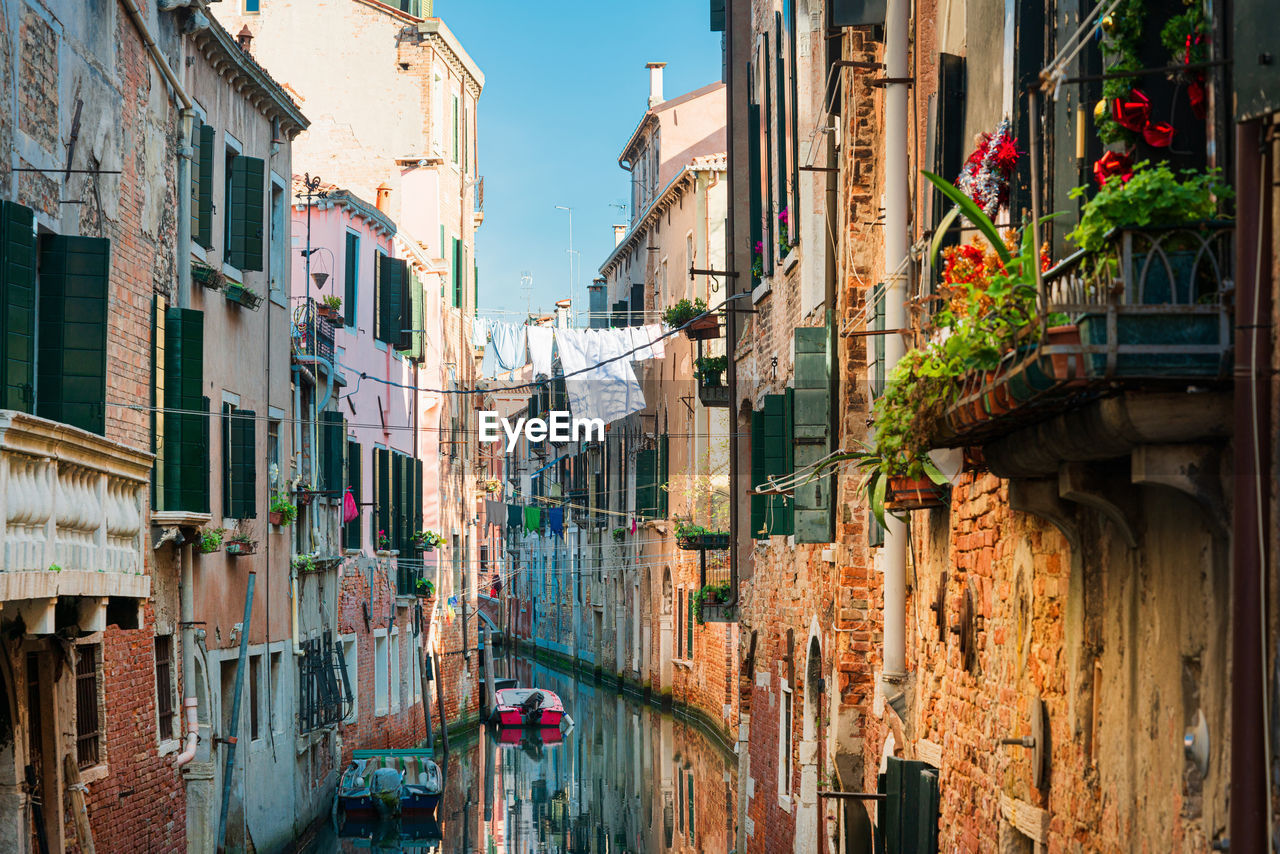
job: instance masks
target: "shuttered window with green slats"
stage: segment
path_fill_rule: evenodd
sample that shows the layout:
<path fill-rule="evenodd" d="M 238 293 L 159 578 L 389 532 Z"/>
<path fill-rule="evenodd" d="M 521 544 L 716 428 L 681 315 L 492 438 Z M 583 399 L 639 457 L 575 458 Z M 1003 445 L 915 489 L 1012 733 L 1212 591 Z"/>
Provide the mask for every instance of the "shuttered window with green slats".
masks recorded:
<path fill-rule="evenodd" d="M 344 473 L 345 467 L 344 452 L 346 440 L 346 423 L 341 413 L 336 411 L 327 410 L 319 412 L 320 474 L 320 490 L 332 496 L 341 497 L 344 485 Z"/>
<path fill-rule="evenodd" d="M 752 102 L 748 107 L 749 217 L 750 227 L 747 257 L 751 258 L 753 270 L 757 254 L 756 247 L 763 242 L 763 208 L 761 146 L 761 132 L 760 105 Z M 760 277 L 753 273 L 752 282 L 753 287 L 760 283 Z"/>
<path fill-rule="evenodd" d="M 36 305 L 35 292 L 36 242 L 32 209 L 7 201 L 0 201 L 0 408 L 32 413 L 35 403 L 35 377 Z"/>
<path fill-rule="evenodd" d="M 725 0 L 710 0 L 710 14 L 709 29 L 713 32 L 724 32 L 726 27 L 726 4 Z"/>
<path fill-rule="evenodd" d="M 873 361 L 871 366 L 870 389 L 871 400 L 875 400 L 882 394 L 886 379 L 885 346 L 885 334 L 872 335 L 873 347 Z M 871 298 L 873 305 L 871 314 L 873 330 L 879 333 L 884 333 L 886 329 L 885 283 L 881 282 L 874 285 L 871 292 Z"/>
<path fill-rule="evenodd" d="M 225 202 L 227 221 L 225 254 L 229 264 L 242 271 L 263 271 L 264 221 L 265 200 L 264 196 L 265 164 L 262 159 L 238 155 L 230 160 L 230 173 L 227 185 L 229 197 Z"/>
<path fill-rule="evenodd" d="M 795 377 L 793 416 L 793 458 L 795 467 L 802 470 L 816 465 L 832 452 L 832 375 L 834 360 L 833 322 L 829 316 L 826 326 L 794 329 Z M 795 532 L 797 543 L 828 543 L 834 541 L 834 472 L 796 485 L 795 490 Z"/>
<path fill-rule="evenodd" d="M 658 449 L 643 449 L 638 452 L 636 458 L 635 493 L 635 505 L 636 515 L 645 518 L 657 518 L 659 513 L 657 479 Z"/>
<path fill-rule="evenodd" d="M 164 411 L 157 416 L 158 449 L 161 459 L 157 464 L 158 486 L 157 507 L 164 510 L 178 510 L 199 513 L 210 513 L 209 492 L 208 398 L 203 395 L 203 342 L 204 320 L 202 311 L 168 307 L 164 312 L 163 399 Z"/>
<path fill-rule="evenodd" d="M 878 776 L 880 793 L 885 795 L 878 816 L 876 839 L 884 839 L 884 851 L 905 854 L 937 854 L 939 847 L 938 836 L 940 793 L 937 769 L 919 760 L 906 760 L 889 756 L 885 773 Z"/>
<path fill-rule="evenodd" d="M 377 262 L 375 282 L 375 302 L 376 306 L 375 327 L 375 338 L 389 345 L 395 346 L 399 344 L 400 331 L 406 327 L 404 315 L 404 294 L 407 276 L 407 263 L 403 260 L 390 257 L 380 253 Z"/>
<path fill-rule="evenodd" d="M 344 277 L 344 292 L 343 311 L 345 325 L 349 328 L 355 327 L 357 319 L 360 237 L 358 233 L 348 231 L 345 236 Z"/>
<path fill-rule="evenodd" d="M 667 518 L 669 514 L 669 437 L 664 433 L 658 440 L 657 477 L 656 492 L 657 490 L 658 518 Z"/>
<path fill-rule="evenodd" d="M 459 239 L 452 237 L 451 272 L 452 294 L 452 306 L 456 308 L 463 308 L 463 301 L 465 269 L 462 260 L 463 245 Z"/>
<path fill-rule="evenodd" d="M 348 440 L 346 462 L 346 486 L 351 492 L 360 514 L 353 520 L 343 524 L 343 544 L 345 549 L 361 549 L 362 532 L 361 525 L 363 516 L 362 497 L 362 446 L 357 442 Z"/>
<path fill-rule="evenodd" d="M 42 234 L 39 244 L 39 344 L 37 356 L 37 415 L 101 434 L 105 433 L 106 359 L 110 241 L 100 238 Z"/>
<path fill-rule="evenodd" d="M 778 224 L 780 240 L 783 226 L 778 217 L 782 210 L 787 209 L 789 196 L 788 180 L 790 173 L 788 149 L 795 143 L 787 138 L 789 126 L 787 115 L 788 92 L 790 87 L 787 71 L 784 20 L 782 13 L 775 11 L 774 47 L 775 87 L 774 109 L 775 137 L 773 170 L 775 174 L 778 212 L 774 214 Z M 789 241 L 791 232 L 788 224 Z"/>
<path fill-rule="evenodd" d="M 780 480 L 793 472 L 792 431 L 792 392 L 789 388 L 784 395 L 765 395 L 763 411 L 753 413 L 752 428 L 752 488 L 767 488 L 770 477 Z M 793 497 L 785 495 L 752 496 L 752 537 L 758 539 L 770 536 L 791 535 L 794 531 Z"/>
<path fill-rule="evenodd" d="M 421 361 L 425 354 L 423 334 L 424 325 L 423 296 L 422 283 L 411 269 L 408 274 L 403 301 L 404 321 L 402 325 L 398 349 L 404 352 L 412 361 Z"/>
<path fill-rule="evenodd" d="M 375 497 L 374 528 L 373 533 L 375 548 L 380 550 L 385 548 L 379 540 L 379 532 L 381 532 L 394 543 L 391 508 L 392 498 L 391 465 L 391 454 L 386 448 L 375 448 L 373 453 L 374 465 L 374 487 Z"/>
<path fill-rule="evenodd" d="M 192 240 L 206 249 L 212 248 L 213 195 L 214 187 L 215 128 L 206 124 L 200 124 L 198 133 L 193 133 L 193 142 L 195 147 L 192 174 L 193 203 L 192 208 Z"/>
<path fill-rule="evenodd" d="M 239 519 L 257 518 L 256 488 L 256 412 L 239 409 L 228 403 L 223 404 L 223 515 L 228 518 Z"/>

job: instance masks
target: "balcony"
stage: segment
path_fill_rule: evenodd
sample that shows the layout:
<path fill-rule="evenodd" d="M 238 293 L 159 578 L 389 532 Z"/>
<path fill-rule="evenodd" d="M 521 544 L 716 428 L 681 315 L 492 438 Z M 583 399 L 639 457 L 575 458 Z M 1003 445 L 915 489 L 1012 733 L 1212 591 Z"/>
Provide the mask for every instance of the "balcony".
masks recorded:
<path fill-rule="evenodd" d="M 332 364 L 334 357 L 334 327 L 329 318 L 321 314 L 322 307 L 317 301 L 308 298 L 305 304 L 295 309 L 292 335 L 295 354 L 318 357 Z"/>
<path fill-rule="evenodd" d="M 1230 379 L 1232 350 L 1232 225 L 1210 222 L 1174 229 L 1123 230 L 1113 233 L 1107 249 L 1095 256 L 1077 253 L 1044 274 L 1045 311 L 1067 316 L 1068 324 L 1027 330 L 996 371 L 966 376 L 957 399 L 945 413 L 933 443 L 937 447 L 983 447 L 1071 412 L 1116 410 L 1116 406 L 1099 402 L 1123 393 L 1125 416 L 1142 420 L 1139 401 L 1144 394 L 1159 402 L 1165 417 L 1180 417 L 1168 407 L 1181 398 L 1185 410 L 1188 389 L 1209 394 Z M 1201 419 L 1187 418 L 1187 436 L 1164 438 L 1164 442 L 1196 439 Z"/>
<path fill-rule="evenodd" d="M 120 445 L 85 430 L 5 409 L 0 412 L 0 558 L 0 595 L 5 619 L 22 618 L 28 634 L 49 634 L 75 623 L 82 632 L 105 629 L 109 599 L 130 599 L 136 620 L 137 601 L 149 597 L 151 578 L 145 573 L 146 517 L 152 455 Z"/>

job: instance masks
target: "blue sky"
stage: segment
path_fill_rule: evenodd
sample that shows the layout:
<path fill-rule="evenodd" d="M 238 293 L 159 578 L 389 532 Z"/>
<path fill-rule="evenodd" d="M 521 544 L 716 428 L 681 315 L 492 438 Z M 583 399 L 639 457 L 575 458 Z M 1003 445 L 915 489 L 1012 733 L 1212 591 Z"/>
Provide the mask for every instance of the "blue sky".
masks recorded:
<path fill-rule="evenodd" d="M 479 104 L 479 167 L 485 179 L 485 220 L 477 235 L 476 254 L 480 272 L 480 309 L 526 310 L 526 294 L 519 288 L 523 270 L 533 274 L 532 307 L 549 309 L 569 291 L 568 216 L 555 205 L 572 206 L 574 248 L 580 252 L 576 305 L 585 301 L 587 287 L 613 244 L 611 224 L 623 221 L 623 212 L 610 204 L 629 201 L 629 175 L 617 165 L 617 156 L 645 111 L 648 93 L 647 61 L 665 61 L 664 96 L 671 98 L 721 78 L 720 34 L 710 32 L 708 0 L 653 0 L 639 5 L 608 0 L 557 0 L 552 4 L 510 0 L 435 0 L 434 13 L 445 21 L 483 71 L 487 80 Z"/>

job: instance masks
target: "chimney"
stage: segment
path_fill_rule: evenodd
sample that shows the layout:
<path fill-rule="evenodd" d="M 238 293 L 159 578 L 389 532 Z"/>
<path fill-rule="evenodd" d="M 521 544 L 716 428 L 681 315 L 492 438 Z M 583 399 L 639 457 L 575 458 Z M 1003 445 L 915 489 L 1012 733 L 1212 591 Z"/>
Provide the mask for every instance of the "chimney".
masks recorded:
<path fill-rule="evenodd" d="M 244 52 L 249 53 L 251 42 L 253 38 L 253 34 L 246 24 L 242 28 L 237 34 L 236 38 L 239 46 Z M 660 82 L 659 84 L 659 92 L 660 90 Z"/>
<path fill-rule="evenodd" d="M 615 247 L 621 243 L 625 235 L 627 228 L 626 224 L 614 224 L 613 226 L 615 241 Z"/>
<path fill-rule="evenodd" d="M 376 189 L 376 208 L 383 213 L 389 213 L 389 200 L 391 189 L 389 185 L 383 182 Z"/>
<path fill-rule="evenodd" d="M 557 328 L 569 328 L 569 312 L 571 304 L 571 299 L 562 299 L 555 302 L 556 310 L 556 317 L 555 324 Z"/>
<path fill-rule="evenodd" d="M 667 63 L 663 62 L 650 62 L 646 66 L 649 71 L 649 91 L 648 106 L 651 108 L 663 102 L 663 69 Z"/>

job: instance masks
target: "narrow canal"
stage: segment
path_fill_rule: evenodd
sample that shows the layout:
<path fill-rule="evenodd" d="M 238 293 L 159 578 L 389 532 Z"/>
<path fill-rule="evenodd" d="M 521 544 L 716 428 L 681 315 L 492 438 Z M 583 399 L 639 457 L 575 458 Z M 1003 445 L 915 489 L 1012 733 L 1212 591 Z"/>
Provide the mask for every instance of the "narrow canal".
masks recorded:
<path fill-rule="evenodd" d="M 445 792 L 432 821 L 419 823 L 394 822 L 366 825 L 336 819 L 305 850 L 319 854 L 373 850 L 459 854 L 576 854 L 580 852 L 730 852 L 734 846 L 737 787 L 736 758 L 702 728 L 589 679 L 577 678 L 521 656 L 501 657 L 495 667 L 520 683 L 557 692 L 574 722 L 558 743 L 544 743 L 533 735 L 503 737 L 487 727 L 460 743 L 452 743 L 447 766 Z"/>

